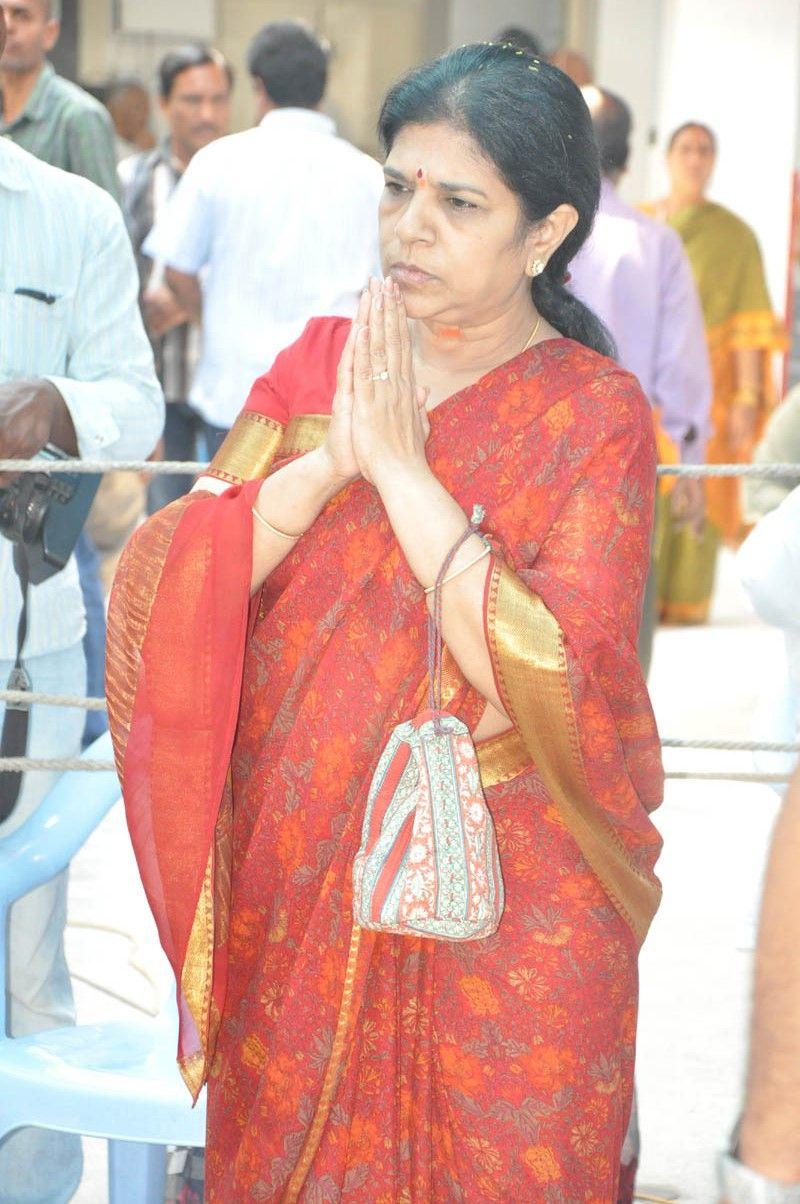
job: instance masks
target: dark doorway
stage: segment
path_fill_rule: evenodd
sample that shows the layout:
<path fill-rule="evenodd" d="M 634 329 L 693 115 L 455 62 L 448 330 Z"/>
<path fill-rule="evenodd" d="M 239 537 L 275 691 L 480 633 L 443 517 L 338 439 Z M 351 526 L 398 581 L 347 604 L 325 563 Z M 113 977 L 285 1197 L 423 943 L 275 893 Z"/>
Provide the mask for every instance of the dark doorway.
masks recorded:
<path fill-rule="evenodd" d="M 79 35 L 79 14 L 80 0 L 61 0 L 61 33 L 57 44 L 50 56 L 57 73 L 73 81 L 78 83 Z"/>

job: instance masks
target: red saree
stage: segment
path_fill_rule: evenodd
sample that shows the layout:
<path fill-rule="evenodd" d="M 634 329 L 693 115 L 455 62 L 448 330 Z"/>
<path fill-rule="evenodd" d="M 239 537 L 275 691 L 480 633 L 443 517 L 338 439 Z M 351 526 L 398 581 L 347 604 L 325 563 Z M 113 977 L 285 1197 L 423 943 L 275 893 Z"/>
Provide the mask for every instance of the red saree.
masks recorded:
<path fill-rule="evenodd" d="M 371 775 L 392 726 L 415 713 L 426 687 L 425 606 L 373 488 L 361 480 L 337 496 L 249 605 L 251 514 L 258 481 L 234 486 L 219 498 L 197 492 L 156 515 L 136 534 L 123 559 L 111 603 L 108 690 L 112 727 L 131 833 L 147 893 L 180 989 L 182 1070 L 193 1092 L 209 1082 L 207 1201 L 346 1201 L 350 1204 L 518 1199 L 563 1204 L 614 1202 L 631 1091 L 637 1004 L 636 955 L 660 896 L 653 870 L 660 842 L 647 814 L 661 799 L 659 742 L 634 647 L 648 561 L 656 464 L 650 411 L 634 379 L 573 341 L 559 339 L 534 347 L 441 404 L 431 415 L 429 464 L 467 512 L 480 501 L 497 551 L 487 578 L 485 613 L 497 684 L 515 729 L 479 746 L 480 772 L 497 829 L 507 905 L 499 931 L 489 940 L 459 945 L 364 932 L 352 924 L 350 875 Z M 266 471 L 322 439 L 346 322 L 314 321 L 254 390 L 215 464 L 215 473 L 231 483 Z M 449 660 L 448 707 L 474 728 L 485 705 Z"/>

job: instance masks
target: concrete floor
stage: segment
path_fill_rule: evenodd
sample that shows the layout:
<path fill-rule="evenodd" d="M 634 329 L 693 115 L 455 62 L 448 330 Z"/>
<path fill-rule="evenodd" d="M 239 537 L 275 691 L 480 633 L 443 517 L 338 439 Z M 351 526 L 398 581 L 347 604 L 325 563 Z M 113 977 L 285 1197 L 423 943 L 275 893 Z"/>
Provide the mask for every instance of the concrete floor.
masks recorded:
<path fill-rule="evenodd" d="M 764 855 L 777 803 L 769 786 L 679 781 L 669 783 L 666 799 L 656 821 L 666 840 L 660 870 L 665 889 L 664 903 L 641 957 L 642 999 L 638 1076 L 643 1144 L 640 1190 L 654 1195 L 673 1187 L 675 1199 L 693 1204 L 713 1204 L 713 1160 L 737 1112 L 745 1047 L 753 922 Z M 738 588 L 729 556 L 722 563 L 712 624 L 702 629 L 663 629 L 657 635 L 651 687 L 662 736 L 750 738 L 758 688 L 765 672 L 781 666 L 782 638 L 750 617 Z M 73 970 L 148 1009 L 156 1007 L 170 985 L 129 850 L 120 807 L 114 810 L 74 863 L 70 900 L 69 956 Z M 79 1204 L 106 1204 L 105 1148 L 102 1142 L 85 1142 L 85 1177 L 75 1200 Z M 674 753 L 666 755 L 668 769 L 753 769 L 749 754 Z M 81 1020 L 131 1014 L 129 1006 L 79 981 L 76 988 Z M 115 927 L 134 939 L 81 926 L 88 922 Z M 129 962 L 130 951 L 151 982 Z"/>

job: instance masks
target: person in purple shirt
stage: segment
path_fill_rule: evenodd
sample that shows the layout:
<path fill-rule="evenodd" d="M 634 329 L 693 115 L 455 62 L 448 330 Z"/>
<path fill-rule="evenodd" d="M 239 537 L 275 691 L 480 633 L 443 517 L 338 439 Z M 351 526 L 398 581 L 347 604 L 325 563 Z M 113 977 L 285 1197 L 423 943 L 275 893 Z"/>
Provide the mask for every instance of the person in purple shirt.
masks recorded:
<path fill-rule="evenodd" d="M 671 228 L 635 210 L 620 198 L 615 187 L 627 167 L 632 119 L 629 107 L 616 95 L 591 85 L 582 89 L 592 116 L 603 174 L 600 203 L 592 234 L 570 265 L 570 289 L 601 318 L 616 343 L 618 363 L 635 374 L 652 405 L 657 407 L 663 429 L 675 445 L 682 463 L 701 463 L 710 426 L 711 380 L 702 310 L 688 259 L 680 238 Z M 706 513 L 701 481 L 680 477 L 668 497 L 674 518 L 700 531 Z M 638 1124 L 635 1104 L 624 1146 L 618 1204 L 631 1202 L 639 1152 Z M 649 669 L 656 616 L 656 572 L 651 568 L 645 599 L 638 651 L 645 674 Z"/>
<path fill-rule="evenodd" d="M 592 116 L 601 161 L 602 183 L 600 203 L 592 234 L 570 265 L 570 289 L 601 318 L 616 343 L 618 363 L 636 375 L 651 404 L 658 409 L 662 427 L 677 448 L 681 463 L 701 463 L 710 426 L 711 378 L 701 306 L 689 261 L 680 238 L 672 229 L 628 206 L 615 189 L 628 164 L 632 123 L 630 108 L 620 97 L 590 84 L 582 90 Z M 675 519 L 701 529 L 705 509 L 702 482 L 680 477 L 668 498 Z M 651 573 L 640 642 L 640 656 L 646 670 L 649 665 L 655 616 L 655 582 Z"/>

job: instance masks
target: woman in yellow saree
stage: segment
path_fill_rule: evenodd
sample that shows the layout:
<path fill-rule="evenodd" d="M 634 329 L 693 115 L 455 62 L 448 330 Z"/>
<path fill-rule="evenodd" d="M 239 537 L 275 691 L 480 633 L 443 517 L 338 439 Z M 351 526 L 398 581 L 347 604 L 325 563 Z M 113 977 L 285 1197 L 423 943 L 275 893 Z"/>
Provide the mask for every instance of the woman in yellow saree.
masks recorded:
<path fill-rule="evenodd" d="M 675 130 L 669 142 L 667 160 L 672 190 L 666 198 L 643 209 L 669 223 L 681 236 L 692 264 L 703 307 L 713 379 L 712 434 L 705 453 L 708 464 L 748 462 L 773 400 L 772 355 L 785 347 L 785 334 L 771 307 L 758 243 L 752 230 L 735 213 L 705 198 L 716 158 L 716 139 L 711 129 L 693 121 Z M 708 615 L 719 539 L 736 546 L 746 534 L 740 504 L 739 479 L 728 477 L 707 480 L 707 521 L 701 534 L 669 521 L 662 522 L 656 545 L 662 620 L 669 622 L 704 622 Z"/>

